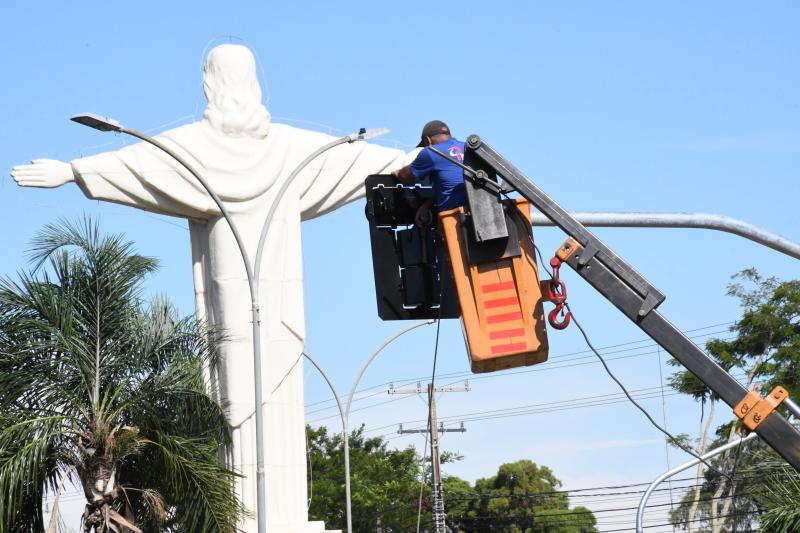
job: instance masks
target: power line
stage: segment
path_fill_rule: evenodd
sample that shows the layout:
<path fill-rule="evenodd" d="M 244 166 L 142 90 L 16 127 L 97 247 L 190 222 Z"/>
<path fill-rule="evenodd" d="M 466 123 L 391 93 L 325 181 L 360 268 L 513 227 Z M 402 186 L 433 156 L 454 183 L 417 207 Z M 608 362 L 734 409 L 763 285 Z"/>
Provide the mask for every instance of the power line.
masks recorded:
<path fill-rule="evenodd" d="M 665 526 L 670 527 L 670 526 L 683 524 L 689 522 L 687 519 L 676 523 L 671 522 L 644 526 L 644 528 L 664 527 Z M 735 516 L 748 516 L 758 514 L 758 511 L 750 511 L 736 514 L 732 513 L 725 515 L 719 516 L 716 518 L 727 518 Z M 599 533 L 617 533 L 625 531 L 635 530 L 635 527 L 624 528 L 611 530 L 606 530 Z M 706 521 L 710 519 L 706 517 L 700 517 L 690 521 L 693 522 Z"/>
<path fill-rule="evenodd" d="M 441 374 L 441 377 L 454 378 L 473 376 L 473 379 L 489 379 L 512 375 L 528 373 L 554 361 L 577 355 L 588 354 L 587 357 L 574 358 L 570 360 L 593 359 L 593 353 L 588 349 L 550 356 L 546 362 L 533 368 L 510 371 L 500 371 L 480 376 L 474 376 L 470 371 Z M 650 339 L 641 339 L 641 340 L 625 342 L 601 347 L 606 355 L 638 350 L 659 346 Z M 383 388 L 390 383 L 411 383 L 425 379 L 425 376 L 409 378 L 400 378 L 388 381 L 359 390 L 357 394 L 378 388 Z M 683 331 L 685 333 L 690 333 L 732 324 L 732 322 L 726 322 Z M 696 339 L 728 332 L 728 329 L 691 336 L 689 338 Z M 608 351 L 609 349 L 643 343 L 648 341 L 647 345 L 620 350 Z M 307 404 L 306 407 L 311 407 L 322 404 L 333 402 L 330 398 Z M 653 351 L 645 354 L 657 353 Z"/>
<path fill-rule="evenodd" d="M 544 403 L 533 404 L 482 411 L 474 411 L 442 417 L 442 420 L 460 419 L 472 421 L 489 420 L 554 412 L 622 403 L 628 401 L 622 392 L 587 396 Z M 634 389 L 637 399 L 652 399 L 661 397 L 659 386 L 639 389 Z M 394 423 L 365 430 L 368 434 L 396 425 Z M 403 424 L 416 424 L 425 421 L 421 419 L 402 421 Z M 685 393 L 676 391 L 663 396 L 681 396 Z M 391 436 L 394 434 L 385 434 L 381 437 L 398 438 Z"/>
<path fill-rule="evenodd" d="M 473 380 L 482 379 L 494 379 L 508 376 L 540 371 L 557 361 L 577 355 L 588 354 L 587 356 L 568 359 L 569 362 L 584 359 L 595 359 L 590 349 L 571 352 L 550 356 L 546 362 L 533 368 L 511 371 L 501 371 L 485 375 L 475 376 L 470 372 L 460 372 L 441 374 L 441 378 L 459 378 L 471 376 Z M 635 351 L 659 346 L 650 339 L 641 339 L 600 347 L 606 355 Z M 384 389 L 389 383 L 409 384 L 426 379 L 425 376 L 409 378 L 400 378 L 391 380 L 359 390 L 356 394 L 376 389 Z M 686 333 L 690 333 L 727 326 L 734 322 L 725 322 L 682 331 Z M 723 330 L 708 332 L 688 337 L 695 339 L 729 332 L 728 328 Z M 335 402 L 331 399 L 326 399 L 306 404 L 306 408 Z M 645 343 L 649 344 L 621 350 L 607 351 L 613 348 Z M 655 351 L 638 354 L 638 356 L 658 353 Z M 313 414 L 325 409 L 309 411 L 305 414 Z M 355 402 L 361 400 L 358 398 L 353 400 Z M 383 393 L 381 392 L 370 396 Z"/>
<path fill-rule="evenodd" d="M 562 368 L 581 366 L 600 363 L 596 360 L 592 360 L 579 363 L 563 364 L 569 362 L 560 363 L 560 367 L 546 364 L 539 365 L 535 368 L 509 374 L 506 375 L 527 373 L 554 370 Z M 657 353 L 654 351 L 639 354 L 635 354 L 605 359 L 608 361 L 613 361 Z M 373 408 L 387 403 L 391 403 L 398 400 L 394 399 L 374 403 L 356 410 L 357 411 Z M 334 417 L 337 415 L 330 415 L 310 420 L 309 423 L 317 423 Z M 496 378 L 501 376 L 472 376 L 471 381 Z M 306 415 L 331 409 L 327 407 L 306 413 Z M 375 393 L 360 399 L 365 399 L 371 397 L 384 394 L 382 393 Z M 448 384 L 456 383 L 457 381 L 448 382 Z M 360 401 L 358 399 L 353 401 Z"/>
<path fill-rule="evenodd" d="M 493 516 L 466 516 L 450 517 L 455 522 L 486 520 L 491 520 L 494 522 L 528 522 L 532 525 L 539 525 L 552 526 L 570 523 L 572 520 L 565 518 L 560 518 L 552 521 L 548 517 L 557 515 L 548 513 L 541 518 L 531 517 L 524 521 L 520 518 L 508 517 L 504 518 Z M 731 513 L 717 517 L 720 518 L 729 518 L 734 516 L 741 517 L 760 513 L 754 510 L 735 514 Z M 600 533 L 611 533 L 624 531 L 635 530 L 635 526 L 630 527 L 603 531 Z M 684 520 L 677 522 L 677 524 L 683 524 L 689 522 L 709 521 L 709 517 L 699 517 L 690 521 Z M 650 528 L 676 525 L 672 522 L 648 525 L 643 528 Z M 623 521 L 605 521 L 610 525 L 616 525 L 630 523 L 630 519 Z M 565 515 L 574 514 L 578 513 L 565 513 Z"/>
<path fill-rule="evenodd" d="M 458 501 L 504 499 L 535 499 L 537 493 L 531 493 L 524 495 L 519 495 L 515 494 L 509 495 L 478 495 L 474 497 L 470 495 L 466 497 L 449 497 L 445 499 L 454 501 Z M 633 511 L 639 510 L 637 505 L 632 507 L 626 507 L 603 509 L 594 511 L 590 510 L 584 511 L 566 511 L 562 513 L 548 513 L 548 516 L 556 516 L 582 514 L 592 514 L 612 512 Z M 693 500 L 701 503 L 727 499 L 731 496 L 723 496 Z M 644 507 L 645 509 L 665 507 L 671 505 L 668 501 L 667 503 L 648 504 Z M 739 495 L 752 495 L 752 493 L 742 493 Z"/>
<path fill-rule="evenodd" d="M 666 403 L 665 396 L 663 372 L 663 366 L 661 356 L 661 351 L 660 346 L 657 347 L 658 363 L 659 381 L 661 385 L 661 398 L 662 420 L 663 427 L 667 429 Z M 665 453 L 665 461 L 667 472 L 672 469 L 670 462 L 669 445 L 668 441 L 664 441 Z M 672 491 L 670 490 L 669 494 L 670 504 L 673 504 Z M 672 481 L 670 478 L 667 482 L 671 490 L 672 487 Z M 672 505 L 669 510 L 674 511 L 674 507 Z"/>
<path fill-rule="evenodd" d="M 478 421 L 499 419 L 512 417 L 555 412 L 623 403 L 630 401 L 620 392 L 569 399 L 539 404 L 530 404 L 485 411 L 475 411 L 443 417 L 444 420 L 459 419 L 466 421 Z M 637 399 L 656 399 L 661 397 L 660 386 L 633 390 Z M 394 426 L 394 423 L 365 430 L 368 434 Z M 685 396 L 686 392 L 674 391 L 663 396 Z M 416 424 L 425 421 L 421 419 L 402 421 L 403 424 Z M 380 436 L 391 439 L 399 438 L 392 433 L 387 433 Z M 754 386 L 764 382 L 753 382 Z M 696 389 L 700 392 L 704 387 Z"/>
<path fill-rule="evenodd" d="M 597 349 L 592 344 L 586 332 L 576 318 L 569 304 L 565 302 L 565 307 L 572 316 L 572 320 L 580 332 L 589 347 L 595 354 L 598 358 L 609 376 L 620 388 L 627 398 L 637 409 L 641 411 L 653 427 L 657 429 L 670 439 L 675 445 L 696 458 L 704 464 L 710 469 L 729 479 L 729 475 L 715 467 L 699 454 L 682 443 L 665 428 L 658 424 L 646 409 L 643 407 L 633 398 L 624 385 L 611 370 L 605 360 Z"/>

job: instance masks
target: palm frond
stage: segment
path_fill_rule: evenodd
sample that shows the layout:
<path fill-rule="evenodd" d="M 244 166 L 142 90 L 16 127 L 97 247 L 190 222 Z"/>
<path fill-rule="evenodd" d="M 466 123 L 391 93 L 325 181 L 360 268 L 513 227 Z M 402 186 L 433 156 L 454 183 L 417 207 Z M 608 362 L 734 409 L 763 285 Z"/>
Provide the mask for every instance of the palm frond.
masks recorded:
<path fill-rule="evenodd" d="M 47 482 L 55 483 L 53 477 L 56 473 L 58 443 L 65 437 L 62 417 L 53 416 L 4 424 L 0 429 L 0 526 L 5 530 L 10 530 L 21 521 L 30 520 L 38 531 L 44 526 L 41 502 Z"/>
<path fill-rule="evenodd" d="M 756 498 L 765 511 L 759 518 L 760 530 L 764 533 L 792 533 L 800 531 L 800 475 L 785 462 L 773 456 L 759 464 L 759 470 L 764 474 Z"/>
<path fill-rule="evenodd" d="M 213 443 L 171 435 L 156 433 L 151 441 L 159 468 L 162 487 L 158 492 L 164 496 L 165 500 L 175 505 L 176 512 L 172 520 L 181 530 L 197 532 L 234 532 L 239 518 L 244 511 L 233 490 L 235 473 L 223 467 L 218 461 L 219 450 Z"/>

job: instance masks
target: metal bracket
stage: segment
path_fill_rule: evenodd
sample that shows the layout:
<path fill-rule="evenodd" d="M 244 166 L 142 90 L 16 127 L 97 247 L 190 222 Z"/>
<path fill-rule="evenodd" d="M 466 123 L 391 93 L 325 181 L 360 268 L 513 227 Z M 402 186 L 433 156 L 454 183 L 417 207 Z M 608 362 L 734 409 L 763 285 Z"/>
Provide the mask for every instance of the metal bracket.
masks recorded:
<path fill-rule="evenodd" d="M 467 430 L 464 425 L 464 421 L 461 421 L 459 426 L 455 428 L 445 428 L 443 422 L 440 422 L 437 429 L 439 434 L 449 433 L 454 432 L 461 433 L 465 433 Z M 403 424 L 399 424 L 397 433 L 402 435 L 402 434 L 425 433 L 429 433 L 429 429 L 404 429 Z"/>
<path fill-rule="evenodd" d="M 401 389 L 395 387 L 394 383 L 390 383 L 387 392 L 389 394 L 421 394 L 427 391 L 422 386 L 419 380 L 416 384 L 416 388 L 409 388 Z M 459 387 L 451 386 L 435 387 L 434 392 L 471 392 L 471 387 L 468 380 L 464 380 L 464 387 Z"/>
<path fill-rule="evenodd" d="M 599 248 L 595 244 L 594 240 L 590 240 L 586 245 L 581 253 L 577 257 L 579 267 L 583 267 L 599 252 Z"/>
<path fill-rule="evenodd" d="M 509 232 L 504 209 L 499 197 L 499 188 L 486 186 L 490 183 L 494 184 L 485 171 L 480 170 L 475 173 L 475 179 L 466 179 L 465 188 L 466 200 L 472 221 L 471 228 L 475 242 L 481 243 L 508 238 Z M 465 162 L 469 162 L 469 158 L 465 158 Z M 464 172 L 465 178 L 468 172 Z"/>
<path fill-rule="evenodd" d="M 566 262 L 571 256 L 577 252 L 581 253 L 582 248 L 580 244 L 572 237 L 568 237 L 558 250 L 557 249 L 556 255 L 561 261 Z"/>
<path fill-rule="evenodd" d="M 659 295 L 649 292 L 646 296 L 643 302 L 641 307 L 637 313 L 639 318 L 643 318 L 657 307 L 663 300 Z"/>
<path fill-rule="evenodd" d="M 753 431 L 779 406 L 788 398 L 788 392 L 783 386 L 778 386 L 764 398 L 760 397 L 757 386 L 751 391 L 735 406 L 733 410 L 736 415 L 749 430 Z"/>

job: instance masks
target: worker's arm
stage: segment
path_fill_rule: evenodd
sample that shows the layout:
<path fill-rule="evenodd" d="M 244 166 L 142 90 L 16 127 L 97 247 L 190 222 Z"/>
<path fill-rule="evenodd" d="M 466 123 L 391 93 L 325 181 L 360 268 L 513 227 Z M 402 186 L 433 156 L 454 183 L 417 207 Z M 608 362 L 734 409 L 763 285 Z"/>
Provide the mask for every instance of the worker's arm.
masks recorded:
<path fill-rule="evenodd" d="M 416 180 L 416 179 L 410 168 L 410 165 L 408 165 L 391 172 L 392 176 L 396 177 L 400 182 L 408 184 L 413 184 Z"/>
<path fill-rule="evenodd" d="M 407 184 L 413 184 L 420 178 L 429 174 L 434 171 L 434 166 L 430 156 L 429 150 L 422 149 L 417 155 L 412 163 L 397 170 L 392 172 L 392 175 L 397 178 L 400 182 Z"/>

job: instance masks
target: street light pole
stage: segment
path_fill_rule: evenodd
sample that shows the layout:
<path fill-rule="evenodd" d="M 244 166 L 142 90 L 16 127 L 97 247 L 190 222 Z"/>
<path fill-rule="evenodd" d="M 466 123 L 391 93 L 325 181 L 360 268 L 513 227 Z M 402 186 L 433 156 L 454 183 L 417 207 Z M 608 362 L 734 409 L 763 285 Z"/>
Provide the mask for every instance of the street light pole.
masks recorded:
<path fill-rule="evenodd" d="M 352 533 L 352 509 L 349 456 L 349 415 L 352 399 L 358 384 L 366 369 L 382 350 L 399 337 L 406 333 L 423 325 L 428 325 L 435 322 L 434 320 L 427 320 L 402 329 L 397 332 L 383 342 L 377 350 L 373 352 L 363 367 L 352 387 L 346 409 L 342 405 L 340 397 L 335 387 L 327 374 L 321 366 L 308 352 L 304 351 L 303 356 L 310 361 L 323 377 L 331 390 L 338 408 L 342 424 L 343 449 L 345 466 L 345 484 L 347 532 Z"/>
<path fill-rule="evenodd" d="M 258 533 L 266 533 L 266 492 L 263 437 L 264 424 L 263 419 L 260 318 L 258 276 L 261 264 L 263 248 L 270 225 L 278 204 L 294 179 L 312 160 L 324 152 L 340 144 L 364 140 L 385 134 L 388 130 L 367 130 L 362 128 L 359 132 L 336 140 L 315 151 L 298 166 L 283 184 L 271 206 L 263 227 L 256 253 L 255 273 L 239 231 L 223 202 L 210 185 L 196 169 L 178 154 L 157 140 L 147 135 L 124 126 L 119 121 L 91 113 L 87 113 L 70 117 L 73 121 L 103 132 L 111 131 L 130 135 L 150 144 L 167 154 L 192 174 L 214 201 L 231 229 L 243 260 L 251 299 L 254 371 L 256 440 L 257 508 Z"/>
<path fill-rule="evenodd" d="M 171 157 L 187 170 L 204 188 L 218 207 L 233 234 L 244 263 L 251 300 L 251 307 L 253 339 L 253 358 L 255 385 L 255 406 L 262 406 L 261 365 L 260 313 L 258 302 L 257 280 L 254 275 L 244 242 L 237 227 L 221 199 L 197 170 L 179 155 L 157 140 L 147 135 L 124 126 L 116 120 L 94 114 L 89 113 L 70 117 L 74 121 L 101 131 L 113 131 L 133 136 L 154 146 Z M 265 506 L 266 494 L 263 442 L 263 409 L 255 408 L 256 433 L 257 513 L 258 533 L 266 533 L 266 510 Z"/>
<path fill-rule="evenodd" d="M 369 130 L 362 128 L 358 132 L 336 139 L 314 151 L 296 167 L 283 183 L 269 209 L 260 234 L 256 253 L 255 266 L 255 271 L 260 273 L 266 241 L 271 224 L 280 202 L 295 179 L 306 166 L 323 153 L 339 145 L 367 140 L 388 133 L 388 129 L 382 128 Z M 345 454 L 346 498 L 346 507 L 347 529 L 348 533 L 352 533 L 351 499 L 349 465 L 348 424 L 347 419 L 349 412 L 349 401 L 347 413 L 344 413 L 337 393 L 332 383 L 324 371 L 308 353 L 304 351 L 303 355 L 320 371 L 333 393 L 342 418 Z M 259 286 L 256 282 L 256 291 Z"/>
<path fill-rule="evenodd" d="M 791 240 L 743 221 L 720 215 L 701 213 L 606 212 L 574 212 L 570 214 L 579 222 L 588 227 L 621 227 L 630 228 L 634 227 L 657 228 L 690 228 L 716 230 L 733 234 L 750 240 L 800 260 L 800 243 Z M 531 226 L 554 226 L 553 222 L 540 213 L 535 212 L 531 214 Z"/>
<path fill-rule="evenodd" d="M 349 447 L 349 419 L 351 406 L 358 384 L 369 366 L 373 361 L 388 345 L 399 337 L 423 325 L 429 325 L 437 321 L 430 319 L 404 328 L 400 330 L 383 342 L 370 356 L 362 367 L 356 379 L 353 383 L 348 398 L 344 416 L 344 440 L 345 480 L 347 511 L 347 529 L 348 533 L 352 533 L 351 508 L 350 462 Z"/>
<path fill-rule="evenodd" d="M 656 478 L 648 487 L 643 495 L 637 508 L 636 521 L 636 533 L 644 533 L 644 515 L 647 502 L 655 489 L 665 480 L 672 476 L 728 450 L 758 437 L 758 433 L 752 432 L 745 436 L 720 446 L 690 461 L 668 471 Z"/>

